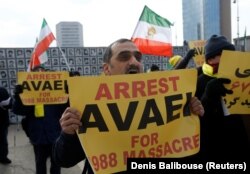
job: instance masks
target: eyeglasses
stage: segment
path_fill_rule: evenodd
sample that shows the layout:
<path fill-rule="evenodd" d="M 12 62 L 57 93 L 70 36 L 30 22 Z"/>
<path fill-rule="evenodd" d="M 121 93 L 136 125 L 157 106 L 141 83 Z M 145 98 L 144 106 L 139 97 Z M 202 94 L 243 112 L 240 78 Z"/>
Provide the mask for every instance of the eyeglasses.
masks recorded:
<path fill-rule="evenodd" d="M 141 62 L 142 57 L 142 53 L 138 51 L 132 51 L 134 52 L 128 51 L 122 51 L 118 54 L 117 59 L 120 61 L 128 61 L 133 55 L 139 63 L 140 62 Z"/>

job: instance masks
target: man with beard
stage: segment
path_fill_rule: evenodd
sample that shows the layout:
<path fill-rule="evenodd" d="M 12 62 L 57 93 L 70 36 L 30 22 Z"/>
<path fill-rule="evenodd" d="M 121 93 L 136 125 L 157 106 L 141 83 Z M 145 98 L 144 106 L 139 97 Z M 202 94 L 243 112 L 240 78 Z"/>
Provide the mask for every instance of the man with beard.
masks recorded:
<path fill-rule="evenodd" d="M 53 153 L 53 157 L 57 164 L 63 167 L 71 167 L 75 165 L 81 161 L 86 159 L 85 165 L 82 173 L 84 174 L 86 173 L 91 174 L 93 172 L 82 148 L 79 140 L 77 136 L 76 131 L 82 124 L 80 120 L 80 113 L 78 110 L 69 107 L 65 111 L 61 117 L 60 122 L 62 129 L 61 134 L 54 145 Z M 143 73 L 143 67 L 141 61 L 142 57 L 141 53 L 136 46 L 131 40 L 125 39 L 119 39 L 108 46 L 104 55 L 103 60 L 104 61 L 103 68 L 103 73 L 106 75 L 132 74 Z M 195 114 L 203 116 L 204 112 L 203 108 L 199 100 L 195 97 L 190 100 L 191 111 Z"/>

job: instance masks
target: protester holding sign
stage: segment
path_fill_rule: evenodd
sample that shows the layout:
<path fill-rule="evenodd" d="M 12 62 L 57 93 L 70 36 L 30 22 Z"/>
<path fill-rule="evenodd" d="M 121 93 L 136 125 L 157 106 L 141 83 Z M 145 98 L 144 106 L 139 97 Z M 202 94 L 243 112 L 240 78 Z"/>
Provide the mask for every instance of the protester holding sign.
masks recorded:
<path fill-rule="evenodd" d="M 223 84 L 228 84 L 232 81 L 230 79 L 222 78 L 217 78 L 217 74 L 221 56 L 223 50 L 230 50 L 234 51 L 235 47 L 223 36 L 213 35 L 207 40 L 205 47 L 205 62 L 203 65 L 203 74 L 200 75 L 198 79 L 196 96 L 201 100 L 205 110 L 204 117 L 200 118 L 201 124 L 201 148 L 200 155 L 202 159 L 219 160 L 239 160 L 244 160 L 250 157 L 248 153 L 250 146 L 247 141 L 247 137 L 246 133 L 242 119 L 239 115 L 233 115 L 225 116 L 222 105 L 222 96 L 229 95 L 234 91 L 225 88 Z"/>
<path fill-rule="evenodd" d="M 176 64 L 174 67 L 174 69 L 182 69 L 186 68 L 190 60 L 195 54 L 195 50 L 194 49 L 190 49 L 187 53 L 184 58 L 183 58 L 177 63 Z"/>
<path fill-rule="evenodd" d="M 19 96 L 23 90 L 21 85 L 17 85 L 14 92 L 14 97 L 13 112 L 16 114 L 25 116 L 25 123 L 25 127 L 23 127 L 33 146 L 34 150 L 36 167 L 36 174 L 42 174 L 46 173 L 47 169 L 46 164 L 47 158 L 51 157 L 52 151 L 52 146 L 56 139 L 59 135 L 61 130 L 59 122 L 60 117 L 63 112 L 68 105 L 67 103 L 63 104 L 46 105 L 42 105 L 28 106 L 23 104 Z M 60 167 L 55 164 L 53 160 L 51 160 L 51 169 L 50 167 L 51 174 L 60 174 Z"/>
<path fill-rule="evenodd" d="M 193 58 L 195 55 L 195 49 L 190 49 L 185 56 L 185 57 L 180 60 L 176 65 L 175 67 L 174 65 L 174 69 L 183 69 L 187 68 L 187 66 L 188 64 L 192 57 Z M 197 66 L 199 67 L 196 67 L 198 73 L 198 77 L 202 72 L 202 66 Z"/>
<path fill-rule="evenodd" d="M 13 112 L 16 114 L 25 116 L 24 120 L 22 120 L 22 125 L 24 130 L 29 138 L 34 150 L 35 158 L 36 170 L 36 174 L 43 174 L 47 173 L 47 169 L 46 164 L 48 158 L 51 158 L 50 174 L 60 174 L 61 170 L 59 166 L 55 164 L 51 157 L 52 155 L 52 146 L 58 136 L 59 136 L 61 129 L 59 122 L 60 117 L 63 112 L 69 105 L 67 102 L 62 104 L 42 104 L 24 105 L 24 103 L 19 96 L 25 92 L 27 87 L 26 82 L 34 80 L 30 78 L 30 79 L 23 82 L 22 85 L 16 85 L 14 91 L 14 95 Z M 44 69 L 40 67 L 37 68 L 36 77 L 41 77 L 39 76 L 45 75 L 39 80 L 44 80 L 50 75 L 49 72 L 39 72 Z M 43 88 L 48 90 L 40 94 L 46 93 L 48 95 L 54 91 L 50 91 L 51 88 Z M 31 72 L 27 74 L 30 75 L 35 72 Z M 51 76 L 56 72 L 51 72 Z M 27 88 L 32 90 L 33 88 Z M 48 87 L 49 85 L 45 85 Z M 35 89 L 38 90 L 38 88 Z M 32 97 L 35 98 L 35 96 Z"/>
<path fill-rule="evenodd" d="M 81 121 L 81 116 L 79 111 L 73 108 L 67 108 L 64 112 L 60 120 L 62 131 L 60 136 L 57 140 L 54 146 L 53 151 L 53 156 L 55 160 L 60 166 L 65 167 L 70 167 L 75 165 L 82 160 L 86 159 L 84 168 L 83 173 L 93 173 L 92 169 L 90 166 L 76 133 L 80 126 L 84 126 Z M 107 48 L 103 58 L 104 62 L 103 69 L 104 74 L 108 76 L 114 75 L 129 74 L 133 74 L 142 73 L 143 71 L 141 60 L 142 56 L 138 49 L 132 41 L 127 39 L 119 39 L 113 43 Z M 203 116 L 204 112 L 203 108 L 199 100 L 195 97 L 190 100 L 191 111 L 196 114 Z"/>

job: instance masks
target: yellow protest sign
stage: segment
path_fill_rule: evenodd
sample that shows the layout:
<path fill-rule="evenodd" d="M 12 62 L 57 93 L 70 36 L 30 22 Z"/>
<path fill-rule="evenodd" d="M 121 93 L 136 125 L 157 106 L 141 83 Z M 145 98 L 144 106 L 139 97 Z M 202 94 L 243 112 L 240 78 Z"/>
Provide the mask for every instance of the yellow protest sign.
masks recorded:
<path fill-rule="evenodd" d="M 197 71 L 194 69 L 185 69 L 183 70 L 177 70 L 147 73 L 143 74 L 90 77 L 73 77 L 69 79 L 70 105 L 80 111 L 82 115 L 81 119 L 82 125 L 78 132 L 78 136 L 85 152 L 95 173 L 112 173 L 126 170 L 126 160 L 130 157 L 149 157 L 154 158 L 159 157 L 182 157 L 194 154 L 198 152 L 200 139 L 199 130 L 199 118 L 191 113 L 188 102 L 195 92 L 197 77 Z"/>
<path fill-rule="evenodd" d="M 204 58 L 205 51 L 204 47 L 206 42 L 205 40 L 198 40 L 194 41 L 189 41 L 189 48 L 191 49 L 195 49 L 195 52 L 194 61 L 196 65 L 196 67 L 198 67 L 202 66 L 205 61 L 205 56 Z"/>
<path fill-rule="evenodd" d="M 66 81 L 69 76 L 69 72 L 18 72 L 18 84 L 22 85 L 23 91 L 23 93 L 19 95 L 24 105 L 48 104 L 55 104 L 66 103 L 68 100 L 68 94 L 65 93 L 65 85 Z"/>
<path fill-rule="evenodd" d="M 233 90 L 233 94 L 229 95 L 225 95 L 227 96 L 223 98 L 227 109 L 230 114 L 250 114 L 250 52 L 228 51 L 223 51 L 220 61 L 220 64 L 218 73 L 218 77 L 222 77 L 231 79 L 231 83 L 227 85 L 224 86 L 228 89 L 229 89 Z"/>

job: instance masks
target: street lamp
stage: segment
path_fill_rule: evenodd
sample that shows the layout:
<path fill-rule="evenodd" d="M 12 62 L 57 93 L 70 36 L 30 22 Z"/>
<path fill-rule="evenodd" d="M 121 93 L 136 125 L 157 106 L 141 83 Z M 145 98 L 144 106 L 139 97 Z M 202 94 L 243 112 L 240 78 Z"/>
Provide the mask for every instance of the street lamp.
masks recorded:
<path fill-rule="evenodd" d="M 234 0 L 233 3 L 236 3 L 237 1 L 237 39 L 238 37 L 237 41 L 238 40 L 237 44 L 240 44 L 238 43 L 239 41 L 239 0 Z"/>

